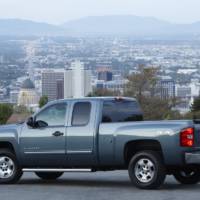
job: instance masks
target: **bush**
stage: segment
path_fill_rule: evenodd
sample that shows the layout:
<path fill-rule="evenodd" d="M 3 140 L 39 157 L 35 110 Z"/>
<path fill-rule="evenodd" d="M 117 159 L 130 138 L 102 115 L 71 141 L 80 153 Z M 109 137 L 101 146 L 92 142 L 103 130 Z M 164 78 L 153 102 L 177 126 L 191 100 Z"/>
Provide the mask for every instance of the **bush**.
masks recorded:
<path fill-rule="evenodd" d="M 13 112 L 13 106 L 9 104 L 0 104 L 0 124 L 6 124 L 7 120 L 9 119 Z"/>
<path fill-rule="evenodd" d="M 39 107 L 41 108 L 48 103 L 48 97 L 46 96 L 42 96 L 39 101 Z"/>

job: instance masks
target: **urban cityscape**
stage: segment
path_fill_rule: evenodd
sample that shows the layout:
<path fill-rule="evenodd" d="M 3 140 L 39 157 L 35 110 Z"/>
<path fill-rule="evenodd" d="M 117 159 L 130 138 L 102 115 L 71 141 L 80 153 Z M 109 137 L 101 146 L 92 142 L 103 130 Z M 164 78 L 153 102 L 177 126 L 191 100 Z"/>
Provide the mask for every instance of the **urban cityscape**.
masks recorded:
<path fill-rule="evenodd" d="M 189 111 L 194 100 L 200 93 L 200 42 L 195 41 L 138 41 L 123 37 L 51 37 L 39 37 L 35 38 L 18 38 L 14 40 L 9 38 L 0 41 L 2 47 L 0 51 L 0 103 L 10 103 L 14 105 L 23 105 L 34 111 L 38 110 L 38 102 L 41 96 L 47 96 L 50 101 L 66 98 L 83 97 L 89 95 L 94 89 L 104 89 L 117 92 L 121 97 L 124 93 L 124 89 L 128 81 L 127 77 L 131 74 L 137 73 L 138 66 L 143 65 L 147 67 L 152 67 L 159 68 L 159 83 L 162 87 L 161 98 L 178 98 L 182 100 L 182 103 L 176 106 L 176 110 L 183 114 Z"/>

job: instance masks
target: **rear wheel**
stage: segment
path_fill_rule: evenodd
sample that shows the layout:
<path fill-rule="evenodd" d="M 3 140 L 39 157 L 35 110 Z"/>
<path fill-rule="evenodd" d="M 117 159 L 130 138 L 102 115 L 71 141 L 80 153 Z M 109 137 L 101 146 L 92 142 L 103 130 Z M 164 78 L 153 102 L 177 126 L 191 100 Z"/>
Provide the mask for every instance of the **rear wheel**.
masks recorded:
<path fill-rule="evenodd" d="M 173 174 L 176 180 L 182 184 L 197 184 L 200 180 L 200 169 L 198 168 L 195 168 L 191 169 L 185 169 L 174 172 Z"/>
<path fill-rule="evenodd" d="M 10 150 L 6 149 L 1 149 L 0 152 L 0 184 L 10 184 L 15 183 L 21 178 L 22 174 L 23 174 L 21 169 L 19 165 L 18 164 L 16 157 Z"/>
<path fill-rule="evenodd" d="M 58 178 L 63 175 L 63 172 L 36 172 L 35 174 L 42 179 L 47 180 L 54 180 Z"/>
<path fill-rule="evenodd" d="M 157 153 L 153 151 L 141 151 L 143 152 L 139 152 L 135 155 L 134 155 L 129 164 L 129 168 L 128 169 L 130 178 L 133 184 L 137 187 L 143 189 L 155 189 L 159 187 L 163 184 L 164 181 L 166 176 L 165 167 L 162 161 L 162 160 L 161 156 Z"/>

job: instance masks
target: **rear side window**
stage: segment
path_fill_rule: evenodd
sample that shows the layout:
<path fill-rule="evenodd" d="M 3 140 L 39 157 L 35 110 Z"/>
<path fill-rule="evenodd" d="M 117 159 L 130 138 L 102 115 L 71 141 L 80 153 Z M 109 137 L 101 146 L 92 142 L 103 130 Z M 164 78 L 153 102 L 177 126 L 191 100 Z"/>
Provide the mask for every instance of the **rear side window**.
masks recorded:
<path fill-rule="evenodd" d="M 89 102 L 78 102 L 80 103 L 76 103 L 74 106 L 72 120 L 72 126 L 84 126 L 88 124 L 90 119 L 91 107 L 91 103 Z"/>
<path fill-rule="evenodd" d="M 139 106 L 137 102 L 136 101 L 124 100 L 113 100 L 109 101 L 105 101 L 103 106 L 103 110 L 102 121 L 103 123 L 122 122 L 139 121 L 143 120 L 143 116 Z"/>

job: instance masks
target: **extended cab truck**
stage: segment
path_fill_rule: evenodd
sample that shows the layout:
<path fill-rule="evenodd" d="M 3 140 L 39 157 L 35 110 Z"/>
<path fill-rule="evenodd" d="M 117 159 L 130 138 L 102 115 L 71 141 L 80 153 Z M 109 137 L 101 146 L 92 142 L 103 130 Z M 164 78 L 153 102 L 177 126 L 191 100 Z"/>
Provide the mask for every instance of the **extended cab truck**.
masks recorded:
<path fill-rule="evenodd" d="M 51 102 L 23 123 L 14 125 L 6 125 L 0 127 L 0 183 L 14 183 L 19 180 L 23 172 L 35 172 L 41 179 L 56 179 L 65 172 L 70 171 L 99 171 L 127 169 L 131 180 L 137 187 L 144 189 L 151 189 L 159 187 L 164 181 L 167 174 L 173 174 L 178 181 L 185 184 L 196 184 L 200 179 L 200 132 L 197 124 L 192 121 L 187 120 L 171 121 L 143 121 L 142 111 L 136 100 L 131 98 L 122 98 L 114 97 L 104 98 L 99 98 L 68 99 Z"/>

